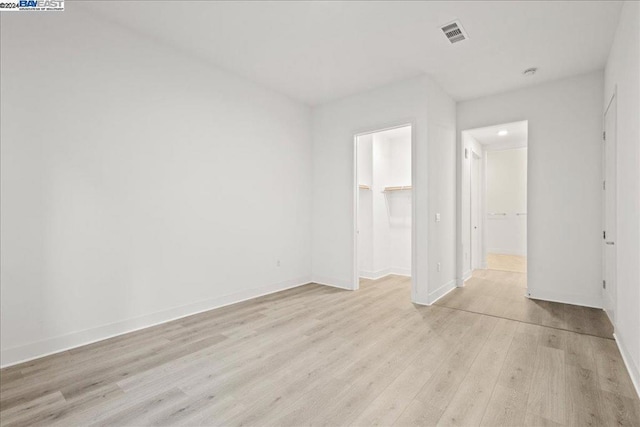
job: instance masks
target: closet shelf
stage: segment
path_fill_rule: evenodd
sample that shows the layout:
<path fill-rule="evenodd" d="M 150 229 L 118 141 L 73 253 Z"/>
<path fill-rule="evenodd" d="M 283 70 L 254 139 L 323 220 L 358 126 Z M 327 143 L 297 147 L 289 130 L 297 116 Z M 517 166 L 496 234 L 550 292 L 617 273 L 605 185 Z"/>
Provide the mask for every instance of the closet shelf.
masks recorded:
<path fill-rule="evenodd" d="M 359 185 L 359 189 L 365 190 L 369 190 L 371 189 L 370 186 L 361 184 Z"/>
<path fill-rule="evenodd" d="M 412 188 L 412 186 L 408 185 L 410 186 L 395 186 L 385 187 L 383 191 L 384 192 L 402 191 L 407 190 L 411 190 Z"/>

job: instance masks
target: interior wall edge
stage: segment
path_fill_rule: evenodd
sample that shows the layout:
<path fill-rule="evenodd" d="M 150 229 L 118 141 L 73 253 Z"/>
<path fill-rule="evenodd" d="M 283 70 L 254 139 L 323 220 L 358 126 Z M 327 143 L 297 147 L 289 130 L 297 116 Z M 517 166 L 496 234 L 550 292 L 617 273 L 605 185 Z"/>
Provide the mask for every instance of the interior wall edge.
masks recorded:
<path fill-rule="evenodd" d="M 463 287 L 465 282 L 472 276 L 472 271 L 470 270 L 462 274 L 462 277 L 457 279 L 457 286 L 459 287 Z"/>
<path fill-rule="evenodd" d="M 433 304 L 453 290 L 457 287 L 457 280 L 452 280 L 442 285 L 437 289 L 429 293 L 428 298 L 428 303 L 425 305 L 431 305 Z"/>
<path fill-rule="evenodd" d="M 7 349 L 0 352 L 0 368 L 4 368 L 97 342 L 136 331 L 223 307 L 312 283 L 310 276 L 298 278 L 260 287 L 169 309 L 81 331 L 71 333 Z"/>

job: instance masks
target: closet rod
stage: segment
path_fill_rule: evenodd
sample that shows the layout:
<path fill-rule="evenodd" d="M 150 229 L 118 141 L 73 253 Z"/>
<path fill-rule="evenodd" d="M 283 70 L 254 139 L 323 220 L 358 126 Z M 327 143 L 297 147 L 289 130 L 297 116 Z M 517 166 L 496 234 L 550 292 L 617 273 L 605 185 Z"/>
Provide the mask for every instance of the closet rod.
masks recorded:
<path fill-rule="evenodd" d="M 392 186 L 390 187 L 385 187 L 383 191 L 384 192 L 400 191 L 405 190 L 411 190 L 412 188 L 412 186 Z"/>

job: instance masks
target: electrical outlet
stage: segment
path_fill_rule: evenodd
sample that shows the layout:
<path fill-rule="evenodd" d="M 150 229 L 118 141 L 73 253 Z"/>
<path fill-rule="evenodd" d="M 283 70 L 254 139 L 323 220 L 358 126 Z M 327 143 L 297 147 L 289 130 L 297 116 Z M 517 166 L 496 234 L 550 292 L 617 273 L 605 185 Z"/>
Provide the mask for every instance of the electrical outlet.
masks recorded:
<path fill-rule="evenodd" d="M 280 268 L 281 264 L 280 259 L 279 261 L 278 259 L 276 264 L 278 268 L 279 266 Z"/>
<path fill-rule="evenodd" d="M 436 213 L 435 216 L 435 220 L 436 222 L 440 222 L 441 221 L 441 217 L 440 213 Z"/>

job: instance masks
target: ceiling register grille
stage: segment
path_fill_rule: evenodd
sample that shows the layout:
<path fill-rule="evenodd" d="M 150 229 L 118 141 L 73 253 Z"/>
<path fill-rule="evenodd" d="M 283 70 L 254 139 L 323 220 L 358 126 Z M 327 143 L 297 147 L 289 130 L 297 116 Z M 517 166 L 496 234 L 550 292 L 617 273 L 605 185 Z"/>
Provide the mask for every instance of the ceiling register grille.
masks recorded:
<path fill-rule="evenodd" d="M 459 21 L 455 21 L 445 25 L 441 27 L 441 29 L 447 38 L 452 44 L 460 41 L 467 40 L 468 36 Z"/>

